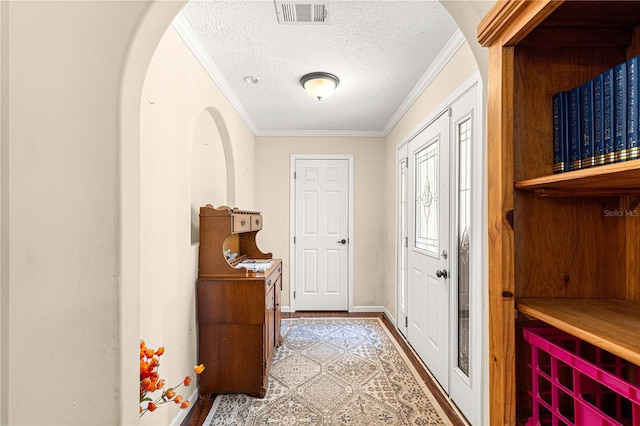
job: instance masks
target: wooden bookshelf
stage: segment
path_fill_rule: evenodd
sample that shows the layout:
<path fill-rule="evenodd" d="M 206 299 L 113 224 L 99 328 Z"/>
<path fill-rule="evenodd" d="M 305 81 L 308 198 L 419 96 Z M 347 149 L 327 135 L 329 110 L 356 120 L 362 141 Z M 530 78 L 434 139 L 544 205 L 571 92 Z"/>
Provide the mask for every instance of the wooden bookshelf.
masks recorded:
<path fill-rule="evenodd" d="M 537 319 L 566 332 L 640 366 L 640 302 L 627 300 L 605 299 L 532 298 L 521 298 L 516 301 L 518 311 Z"/>
<path fill-rule="evenodd" d="M 522 336 L 522 328 L 545 322 L 636 363 L 640 363 L 640 344 L 637 332 L 640 327 L 640 218 L 634 213 L 640 209 L 640 159 L 553 175 L 552 95 L 573 88 L 640 53 L 640 1 L 497 1 L 478 27 L 478 40 L 489 51 L 487 152 L 488 166 L 488 248 L 489 384 L 490 424 L 495 425 L 517 425 L 528 419 L 532 409 L 528 390 L 530 374 L 527 363 L 530 352 Z"/>

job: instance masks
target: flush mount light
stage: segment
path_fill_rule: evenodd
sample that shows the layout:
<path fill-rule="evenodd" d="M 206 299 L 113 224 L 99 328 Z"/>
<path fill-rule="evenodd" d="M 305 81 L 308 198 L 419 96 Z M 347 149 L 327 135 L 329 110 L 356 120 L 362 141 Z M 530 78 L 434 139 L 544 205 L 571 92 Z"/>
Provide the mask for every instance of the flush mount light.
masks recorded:
<path fill-rule="evenodd" d="M 339 79 L 335 75 L 324 72 L 314 72 L 304 75 L 299 81 L 309 96 L 316 99 L 321 100 L 331 96 L 339 83 Z"/>

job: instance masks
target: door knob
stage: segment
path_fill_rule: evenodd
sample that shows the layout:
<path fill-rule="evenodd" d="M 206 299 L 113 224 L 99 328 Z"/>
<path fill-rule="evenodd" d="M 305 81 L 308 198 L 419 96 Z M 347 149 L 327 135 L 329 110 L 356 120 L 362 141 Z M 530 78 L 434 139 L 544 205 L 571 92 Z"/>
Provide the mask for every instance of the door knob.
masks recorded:
<path fill-rule="evenodd" d="M 337 243 L 342 244 L 346 244 L 347 242 L 347 240 L 346 239 L 342 239 L 342 240 L 337 241 Z"/>
<path fill-rule="evenodd" d="M 441 277 L 446 279 L 448 276 L 448 271 L 447 273 L 446 269 L 442 269 L 444 270 L 437 270 L 436 272 L 436 276 L 440 278 L 442 278 Z"/>

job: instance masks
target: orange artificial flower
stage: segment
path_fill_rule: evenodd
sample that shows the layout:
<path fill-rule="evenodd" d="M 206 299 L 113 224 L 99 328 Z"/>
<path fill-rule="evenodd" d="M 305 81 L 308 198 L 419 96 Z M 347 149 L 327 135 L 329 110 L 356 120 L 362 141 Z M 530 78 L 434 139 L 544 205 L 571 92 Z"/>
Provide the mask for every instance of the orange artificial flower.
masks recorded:
<path fill-rule="evenodd" d="M 155 387 L 153 383 L 150 378 L 146 377 L 148 378 L 143 379 L 140 384 L 141 389 L 141 393 L 143 390 L 147 392 L 152 392 L 156 389 L 153 388 Z"/>
<path fill-rule="evenodd" d="M 139 410 L 141 416 L 150 411 L 155 411 L 159 405 L 172 401 L 179 405 L 181 409 L 189 408 L 190 404 L 189 400 L 183 400 L 182 395 L 176 395 L 175 389 L 182 385 L 189 386 L 193 380 L 191 376 L 186 376 L 182 382 L 173 387 L 168 388 L 159 396 L 152 395 L 155 391 L 164 389 L 166 385 L 166 381 L 160 377 L 158 371 L 160 363 L 158 358 L 164 354 L 165 350 L 164 346 L 160 346 L 157 350 L 147 347 L 146 343 L 141 338 L 140 343 L 140 403 Z M 201 364 L 193 367 L 195 373 L 200 374 L 204 371 L 205 365 Z"/>
<path fill-rule="evenodd" d="M 157 366 L 159 366 L 159 362 L 157 358 L 153 357 L 150 361 L 148 365 L 149 367 L 149 371 Z"/>

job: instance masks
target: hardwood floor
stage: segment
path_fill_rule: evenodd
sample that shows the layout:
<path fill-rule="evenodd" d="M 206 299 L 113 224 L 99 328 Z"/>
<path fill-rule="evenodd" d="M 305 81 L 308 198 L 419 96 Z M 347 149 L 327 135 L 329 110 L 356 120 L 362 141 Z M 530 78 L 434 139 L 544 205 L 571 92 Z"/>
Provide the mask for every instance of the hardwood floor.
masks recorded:
<path fill-rule="evenodd" d="M 337 312 L 297 312 L 293 313 L 282 313 L 282 318 L 319 317 L 354 317 L 358 318 L 367 317 L 379 317 L 398 343 L 413 365 L 420 375 L 427 387 L 441 406 L 443 410 L 450 420 L 456 426 L 465 426 L 467 423 L 460 418 L 457 413 L 439 387 L 439 386 L 431 377 L 406 341 L 383 312 L 361 313 Z M 210 399 L 198 399 L 181 425 L 182 426 L 201 426 L 209 412 L 213 404 L 214 398 Z"/>

